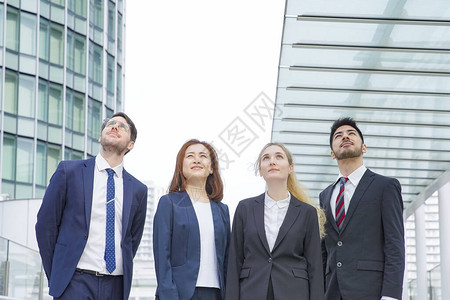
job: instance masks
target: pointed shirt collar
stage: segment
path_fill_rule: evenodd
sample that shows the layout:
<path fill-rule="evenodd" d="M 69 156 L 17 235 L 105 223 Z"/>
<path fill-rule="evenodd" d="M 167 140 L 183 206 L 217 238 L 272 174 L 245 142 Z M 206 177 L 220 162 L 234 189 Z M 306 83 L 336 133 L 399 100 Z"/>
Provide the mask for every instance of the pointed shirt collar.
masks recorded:
<path fill-rule="evenodd" d="M 271 208 L 275 205 L 276 205 L 280 208 L 282 208 L 288 206 L 290 201 L 291 196 L 290 192 L 288 197 L 284 199 L 277 201 L 273 200 L 268 194 L 266 191 L 265 196 L 264 203 L 266 207 Z"/>
<path fill-rule="evenodd" d="M 103 157 L 100 153 L 96 156 L 95 160 L 95 164 L 98 170 L 99 171 L 103 171 L 109 168 L 113 169 L 115 173 L 118 178 L 122 177 L 123 169 L 123 162 L 117 166 L 113 168 L 111 168 L 107 161 L 103 158 Z"/>
<path fill-rule="evenodd" d="M 356 187 L 367 169 L 364 165 L 361 165 L 361 166 L 351 173 L 348 177 L 349 181 Z M 338 178 L 336 182 L 337 183 L 339 182 L 339 178 L 344 177 L 341 173 L 340 171 L 339 174 Z"/>

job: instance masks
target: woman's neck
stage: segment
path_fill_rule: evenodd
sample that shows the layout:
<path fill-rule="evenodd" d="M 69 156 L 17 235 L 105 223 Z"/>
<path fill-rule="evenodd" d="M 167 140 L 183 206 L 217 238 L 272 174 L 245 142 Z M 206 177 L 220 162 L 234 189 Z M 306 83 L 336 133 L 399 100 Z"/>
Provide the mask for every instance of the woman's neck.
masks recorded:
<path fill-rule="evenodd" d="M 192 200 L 198 202 L 206 203 L 210 201 L 207 194 L 205 187 L 205 185 L 197 185 L 188 183 L 186 186 L 186 191 L 191 199 Z"/>
<path fill-rule="evenodd" d="M 275 201 L 277 201 L 285 199 L 289 197 L 289 192 L 287 188 L 287 184 L 286 182 L 280 183 L 282 182 L 270 182 L 272 183 L 267 182 L 268 189 L 267 192 L 271 199 Z"/>

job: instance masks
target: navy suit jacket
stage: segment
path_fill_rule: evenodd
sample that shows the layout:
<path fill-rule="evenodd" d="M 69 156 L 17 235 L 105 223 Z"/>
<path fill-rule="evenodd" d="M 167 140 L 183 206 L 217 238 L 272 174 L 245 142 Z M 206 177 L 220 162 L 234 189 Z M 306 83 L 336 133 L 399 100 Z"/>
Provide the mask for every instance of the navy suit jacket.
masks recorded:
<path fill-rule="evenodd" d="M 61 296 L 70 282 L 86 244 L 89 232 L 91 213 L 95 161 L 95 157 L 86 160 L 64 161 L 60 162 L 50 181 L 37 216 L 36 231 L 37 240 L 42 261 L 49 283 L 49 294 L 55 297 Z M 123 269 L 124 299 L 128 299 L 131 286 L 133 267 L 133 260 L 142 236 L 145 221 L 147 201 L 147 187 L 123 169 L 123 200 L 122 223 L 122 238 L 121 242 L 123 261 Z"/>
<path fill-rule="evenodd" d="M 233 300 L 267 299 L 269 280 L 271 280 L 275 299 L 292 300 L 324 300 L 323 279 L 320 239 L 317 210 L 313 207 L 291 196 L 289 206 L 272 250 L 270 251 L 265 232 L 264 221 L 264 205 L 265 193 L 258 196 L 240 201 L 234 216 L 229 258 L 226 299 Z"/>
<path fill-rule="evenodd" d="M 380 175 L 367 169 L 353 194 L 341 231 L 339 232 L 330 207 L 330 201 L 334 184 L 327 187 L 319 196 L 321 206 L 327 215 L 326 232 L 322 248 L 324 267 L 326 278 L 326 299 L 330 300 L 345 299 L 379 300 L 381 296 L 385 296 L 401 299 L 405 261 L 403 213 L 403 203 L 401 195 L 401 187 L 398 180 Z"/>
<path fill-rule="evenodd" d="M 160 300 L 188 300 L 193 296 L 196 285 L 200 263 L 200 233 L 196 214 L 189 195 L 185 191 L 164 195 L 159 201 L 157 210 L 154 218 L 153 235 L 153 244 L 157 282 L 156 298 Z M 210 201 L 213 219 L 216 253 L 218 268 L 218 274 L 222 298 L 225 294 L 225 284 L 228 249 L 230 234 L 230 223 L 228 207 L 220 202 Z"/>

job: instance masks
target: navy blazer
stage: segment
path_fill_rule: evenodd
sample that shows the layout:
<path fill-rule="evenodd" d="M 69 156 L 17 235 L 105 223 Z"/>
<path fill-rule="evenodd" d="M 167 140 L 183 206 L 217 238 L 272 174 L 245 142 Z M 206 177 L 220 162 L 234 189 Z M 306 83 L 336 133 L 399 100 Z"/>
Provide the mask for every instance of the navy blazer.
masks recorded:
<path fill-rule="evenodd" d="M 292 300 L 324 300 L 324 293 L 320 239 L 317 210 L 313 207 L 291 196 L 289 206 L 272 250 L 270 251 L 265 232 L 264 221 L 264 205 L 265 193 L 258 196 L 240 201 L 234 216 L 229 258 L 226 299 L 230 300 L 267 299 L 269 280 L 271 280 L 275 299 Z"/>
<path fill-rule="evenodd" d="M 85 160 L 61 161 L 51 179 L 37 216 L 36 235 L 43 266 L 49 282 L 49 294 L 55 297 L 61 296 L 70 282 L 80 258 L 83 252 L 88 238 L 90 225 L 94 175 L 95 157 Z M 122 236 L 123 276 L 124 292 L 123 299 L 127 299 L 131 288 L 133 268 L 133 260 L 142 236 L 146 216 L 147 196 L 147 187 L 123 169 L 123 200 L 122 223 Z"/>
<path fill-rule="evenodd" d="M 160 198 L 154 219 L 153 232 L 153 244 L 157 282 L 156 298 L 160 300 L 188 300 L 193 296 L 196 285 L 200 263 L 200 236 L 199 227 L 195 211 L 190 198 L 186 191 L 166 194 Z M 228 249 L 230 234 L 230 223 L 228 207 L 220 202 L 210 201 L 214 226 L 215 243 L 218 268 L 218 274 L 222 298 L 225 294 L 225 284 Z"/>
<path fill-rule="evenodd" d="M 324 270 L 326 277 L 326 300 L 347 299 L 379 300 L 383 295 L 401 300 L 405 260 L 403 213 L 403 204 L 400 184 L 398 180 L 377 174 L 367 169 L 356 188 L 351 200 L 341 231 L 339 232 L 330 207 L 330 201 L 334 185 L 332 184 L 319 194 L 320 204 L 327 216 L 326 233 L 323 244 L 323 256 Z"/>

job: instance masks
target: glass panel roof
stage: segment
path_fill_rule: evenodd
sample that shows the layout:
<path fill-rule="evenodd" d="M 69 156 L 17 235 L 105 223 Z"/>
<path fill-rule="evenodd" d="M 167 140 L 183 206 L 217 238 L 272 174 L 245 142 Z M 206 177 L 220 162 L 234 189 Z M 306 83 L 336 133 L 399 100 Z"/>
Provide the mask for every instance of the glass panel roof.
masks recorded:
<path fill-rule="evenodd" d="M 384 52 L 377 50 L 370 50 L 362 49 L 348 50 L 330 47 L 311 48 L 305 47 L 296 47 L 290 44 L 282 46 L 283 55 L 281 56 L 282 60 L 280 65 L 284 67 L 295 66 L 303 66 L 335 68 L 346 68 L 350 69 L 360 68 L 386 71 L 393 70 L 420 72 L 449 72 L 450 68 L 450 54 L 427 52 L 409 53 L 404 51 L 392 52 L 394 51 Z"/>
<path fill-rule="evenodd" d="M 312 198 L 317 200 L 319 192 L 336 179 L 338 172 L 336 162 L 330 158 L 329 137 L 330 127 L 334 120 L 346 116 L 353 117 L 358 123 L 364 135 L 367 151 L 364 157 L 364 164 L 373 171 L 400 179 L 405 207 L 416 201 L 424 190 L 436 183 L 450 167 L 450 0 L 434 0 L 428 1 L 414 0 L 398 1 L 388 0 L 374 1 L 288 0 L 281 48 L 276 106 L 281 113 L 274 117 L 272 140 L 285 143 L 294 155 L 298 178 L 306 185 Z"/>

